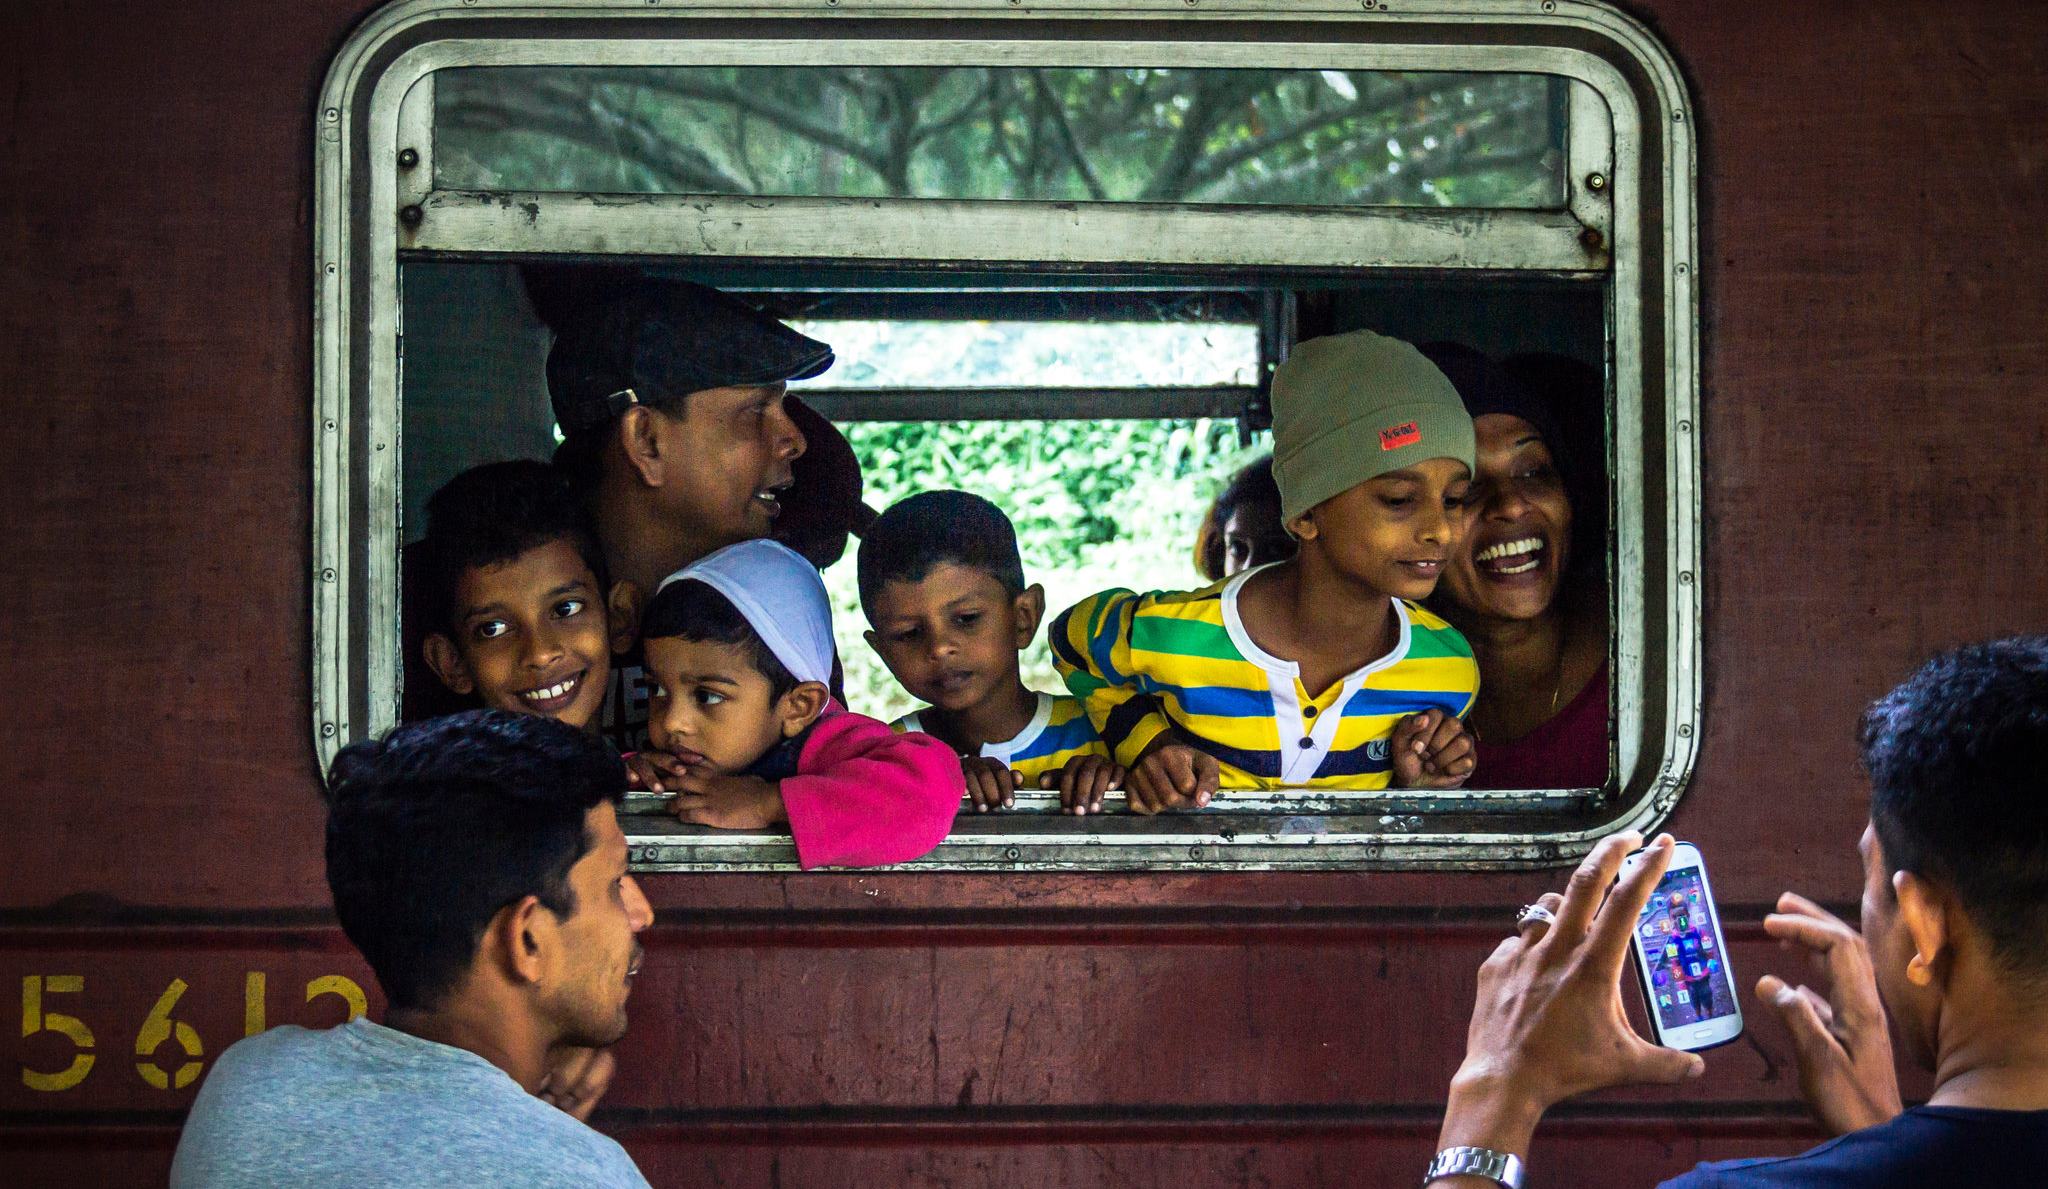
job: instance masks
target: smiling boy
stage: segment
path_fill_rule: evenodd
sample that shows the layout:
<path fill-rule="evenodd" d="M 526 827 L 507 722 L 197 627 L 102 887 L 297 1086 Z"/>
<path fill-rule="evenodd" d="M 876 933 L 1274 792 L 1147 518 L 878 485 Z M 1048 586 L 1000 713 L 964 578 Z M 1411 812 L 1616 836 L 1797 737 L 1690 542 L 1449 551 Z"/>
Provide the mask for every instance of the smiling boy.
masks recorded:
<path fill-rule="evenodd" d="M 481 465 L 457 476 L 429 499 L 423 549 L 431 626 L 422 646 L 425 662 L 448 688 L 487 707 L 556 718 L 579 728 L 591 728 L 605 700 L 613 651 L 629 641 L 637 596 L 628 586 L 604 583 L 599 548 L 565 482 L 551 467 L 535 460 Z"/>
<path fill-rule="evenodd" d="M 961 755 L 969 796 L 979 813 L 1012 805 L 1017 787 L 1058 788 L 1064 811 L 1078 815 L 1100 811 L 1105 792 L 1120 787 L 1125 774 L 1107 753 L 1079 700 L 1032 691 L 1020 679 L 1020 652 L 1032 644 L 1044 613 L 1044 588 L 1026 584 L 1014 527 L 994 503 L 963 491 L 939 491 L 917 494 L 890 507 L 865 534 L 858 556 L 858 581 L 863 609 L 872 627 L 864 637 L 907 691 L 929 704 L 894 724 L 898 729 L 933 734 Z"/>
<path fill-rule="evenodd" d="M 1118 760 L 1130 767 L 1130 805 L 1139 812 L 1205 806 L 1216 789 L 1456 787 L 1473 771 L 1472 741 L 1462 725 L 1478 690 L 1478 669 L 1461 634 L 1417 604 L 1433 590 L 1464 527 L 1463 503 L 1474 466 L 1473 422 L 1444 374 L 1407 343 L 1358 331 L 1300 343 L 1273 378 L 1274 468 L 1286 528 L 1300 543 L 1297 555 L 1198 591 L 1139 594 L 1121 588 L 1093 596 L 1058 617 L 1051 632 L 1055 662 Z"/>

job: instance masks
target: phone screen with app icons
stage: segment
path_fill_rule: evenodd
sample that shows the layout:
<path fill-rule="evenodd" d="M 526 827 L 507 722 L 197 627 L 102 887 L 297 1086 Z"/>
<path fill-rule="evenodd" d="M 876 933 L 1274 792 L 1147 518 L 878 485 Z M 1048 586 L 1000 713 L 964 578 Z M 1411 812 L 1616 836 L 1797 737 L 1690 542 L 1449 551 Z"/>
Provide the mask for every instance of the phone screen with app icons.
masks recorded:
<path fill-rule="evenodd" d="M 1674 867 L 1664 875 L 1640 917 L 1637 928 L 1639 949 L 1646 975 L 1646 990 L 1665 1032 L 1736 1013 L 1737 1007 L 1722 942 L 1699 867 Z"/>

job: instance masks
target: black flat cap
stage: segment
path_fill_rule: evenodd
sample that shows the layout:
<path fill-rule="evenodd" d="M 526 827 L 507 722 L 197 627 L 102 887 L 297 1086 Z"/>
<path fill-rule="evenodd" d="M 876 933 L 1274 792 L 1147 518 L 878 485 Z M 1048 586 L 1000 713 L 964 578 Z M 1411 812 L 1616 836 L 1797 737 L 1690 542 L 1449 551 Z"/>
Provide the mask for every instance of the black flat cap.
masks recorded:
<path fill-rule="evenodd" d="M 690 282 L 648 280 L 585 308 L 567 313 L 547 359 L 547 379 L 555 418 L 565 436 L 604 426 L 634 403 L 679 400 L 690 393 L 714 388 L 754 386 L 813 377 L 830 368 L 834 358 L 830 347 L 795 331 L 774 318 L 721 291 Z"/>

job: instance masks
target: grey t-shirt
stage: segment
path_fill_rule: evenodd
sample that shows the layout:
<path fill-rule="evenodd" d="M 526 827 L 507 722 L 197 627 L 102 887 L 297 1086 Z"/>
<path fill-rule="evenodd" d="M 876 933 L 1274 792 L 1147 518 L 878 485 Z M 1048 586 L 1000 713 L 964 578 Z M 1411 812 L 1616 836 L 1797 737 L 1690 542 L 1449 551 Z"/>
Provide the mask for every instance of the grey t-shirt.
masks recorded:
<path fill-rule="evenodd" d="M 620 1145 L 522 1089 L 508 1074 L 472 1052 L 428 1041 L 361 1019 L 323 1032 L 287 1025 L 244 1040 L 223 1051 L 193 1104 L 179 1143 L 170 1179 L 171 1187 L 371 1186 L 615 1186 L 645 1189 L 646 1182 Z"/>

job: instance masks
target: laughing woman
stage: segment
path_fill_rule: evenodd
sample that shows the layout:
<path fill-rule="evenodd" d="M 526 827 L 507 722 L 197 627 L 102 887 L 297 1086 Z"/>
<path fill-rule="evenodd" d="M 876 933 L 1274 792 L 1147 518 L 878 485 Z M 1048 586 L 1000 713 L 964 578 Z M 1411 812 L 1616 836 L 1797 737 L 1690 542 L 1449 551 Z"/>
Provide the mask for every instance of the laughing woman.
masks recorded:
<path fill-rule="evenodd" d="M 1534 361 L 1531 368 L 1509 370 L 1466 348 L 1424 348 L 1457 388 L 1475 422 L 1478 467 L 1468 503 L 1469 522 L 1460 548 L 1453 553 L 1432 605 L 1468 638 L 1481 669 L 1482 687 L 1469 721 L 1478 735 L 1478 766 L 1468 788 L 1599 787 L 1609 778 L 1608 620 L 1598 544 L 1605 515 L 1587 524 L 1585 556 L 1574 555 L 1574 489 L 1560 463 L 1566 445 L 1555 408 L 1543 397 L 1554 385 L 1525 386 L 1516 376 L 1556 370 L 1554 362 Z M 1589 488 L 1580 490 L 1586 504 L 1597 503 Z"/>

